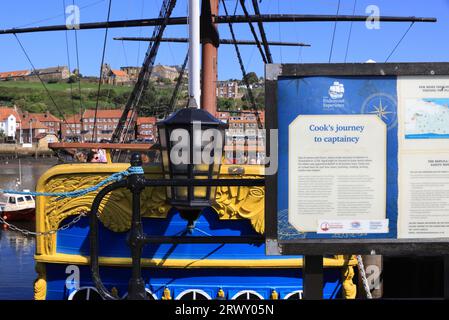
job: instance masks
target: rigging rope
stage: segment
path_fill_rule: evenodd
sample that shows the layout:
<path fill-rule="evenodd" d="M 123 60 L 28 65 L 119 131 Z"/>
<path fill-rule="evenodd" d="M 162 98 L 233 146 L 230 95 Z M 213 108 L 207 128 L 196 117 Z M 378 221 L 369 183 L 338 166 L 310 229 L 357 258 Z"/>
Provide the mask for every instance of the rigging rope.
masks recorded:
<path fill-rule="evenodd" d="M 263 44 L 265 51 L 266 58 L 268 63 L 273 63 L 272 55 L 271 54 L 266 35 L 263 24 L 259 19 L 257 23 L 258 24 L 259 30 Z M 260 12 L 257 0 L 252 0 L 254 11 L 257 16 L 260 17 Z"/>
<path fill-rule="evenodd" d="M 64 115 L 64 114 L 60 108 L 56 103 L 54 99 L 49 90 L 45 84 L 39 73 L 36 69 L 33 63 L 23 45 L 17 35 L 18 34 L 14 34 L 14 35 L 20 46 L 23 52 L 31 66 L 33 71 L 34 75 L 36 75 L 39 80 L 44 88 L 53 104 L 59 113 L 61 117 L 71 132 L 73 133 L 73 131 L 67 121 Z"/>
<path fill-rule="evenodd" d="M 258 49 L 261 55 L 262 59 L 265 64 L 267 63 L 267 59 L 263 50 L 257 34 L 255 29 L 250 18 L 249 12 L 248 11 L 245 5 L 245 0 L 240 0 L 240 3 L 242 8 L 245 15 L 248 20 L 248 23 L 252 34 L 254 38 Z"/>
<path fill-rule="evenodd" d="M 412 22 L 406 31 L 396 45 L 389 55 L 385 61 L 385 63 L 388 62 L 388 61 L 393 54 L 396 50 L 402 41 L 411 29 L 413 26 L 415 22 Z"/>
<path fill-rule="evenodd" d="M 97 123 L 97 118 L 99 103 L 99 101 L 101 86 L 103 78 L 103 67 L 106 49 L 107 41 L 108 30 L 109 30 L 108 26 L 106 25 L 105 33 L 104 37 L 103 48 L 101 63 L 100 68 L 100 73 L 98 86 L 96 103 L 93 128 L 92 137 L 91 141 L 93 142 L 96 140 L 97 136 L 97 131 L 96 127 Z M 109 23 L 111 10 L 112 0 L 109 0 L 107 19 L 107 24 Z"/>
<path fill-rule="evenodd" d="M 48 21 L 56 19 L 62 17 L 60 16 L 65 16 L 65 12 L 64 14 L 60 14 L 46 18 L 41 19 L 39 20 L 33 21 L 29 23 L 15 27 L 18 28 L 22 28 Z M 106 0 L 98 0 L 100 1 L 93 2 L 89 4 L 79 7 L 80 11 L 81 9 L 85 9 L 91 7 L 92 7 L 105 1 Z"/>
<path fill-rule="evenodd" d="M 232 23 L 228 23 L 228 24 L 236 52 L 237 56 L 240 66 L 243 77 L 243 81 L 244 81 L 246 86 L 248 95 L 253 109 L 256 116 L 259 129 L 263 128 L 257 106 L 248 80 L 246 71 L 243 62 L 240 52 L 239 48 L 236 42 L 236 39 Z M 224 0 L 222 0 L 223 6 L 226 16 L 228 16 L 228 11 Z"/>
<path fill-rule="evenodd" d="M 182 86 L 183 80 L 184 75 L 188 60 L 188 54 L 189 52 L 187 51 L 181 70 L 178 77 L 176 85 L 173 91 L 168 110 L 167 109 L 164 115 L 164 118 L 174 111 L 176 106 L 181 86 Z"/>
<path fill-rule="evenodd" d="M 143 168 L 139 166 L 130 166 L 127 170 L 112 174 L 112 175 L 93 186 L 83 189 L 73 191 L 65 192 L 44 192 L 22 191 L 14 190 L 0 189 L 0 193 L 5 194 L 25 195 L 38 196 L 57 197 L 56 201 L 66 198 L 73 198 L 82 196 L 92 192 L 96 191 L 103 186 L 109 183 L 119 181 L 126 177 L 136 174 L 144 174 Z"/>
<path fill-rule="evenodd" d="M 337 23 L 337 19 L 339 12 L 340 8 L 341 0 L 338 0 L 337 10 L 336 15 L 336 17 L 334 25 L 332 39 L 328 62 L 331 63 L 332 56 L 333 52 L 334 43 L 336 32 Z"/>
<path fill-rule="evenodd" d="M 345 56 L 344 62 L 346 63 L 347 62 L 347 58 L 348 54 L 350 41 L 352 33 L 353 23 L 353 21 L 351 21 L 350 26 L 350 28 L 347 43 L 346 47 Z M 354 16 L 357 4 L 357 0 L 354 0 L 354 4 L 352 14 Z"/>
<path fill-rule="evenodd" d="M 278 30 L 279 38 L 279 42 L 282 42 L 281 29 L 281 24 L 282 23 L 278 22 Z M 283 62 L 283 57 L 282 50 L 282 46 L 279 46 L 280 58 L 282 64 Z M 280 14 L 280 0 L 278 0 L 277 6 L 278 12 L 279 16 Z"/>
<path fill-rule="evenodd" d="M 126 141 L 127 133 L 123 134 L 123 129 L 128 118 L 129 112 L 136 108 L 136 114 L 138 114 L 139 109 L 138 109 L 140 100 L 143 92 L 147 89 L 153 66 L 158 50 L 163 33 L 167 25 L 170 16 L 176 3 L 176 0 L 164 0 L 160 12 L 159 17 L 164 19 L 162 24 L 154 28 L 152 37 L 157 39 L 153 42 L 150 42 L 143 65 L 140 71 L 137 82 L 132 91 L 125 106 L 123 113 L 112 136 L 112 141 L 113 143 Z M 135 119 L 130 119 L 130 121 L 135 121 Z"/>
<path fill-rule="evenodd" d="M 67 59 L 68 63 L 69 75 L 71 75 L 71 63 L 69 46 L 68 37 L 68 32 L 69 31 L 65 30 L 65 39 L 66 49 Z M 72 110 L 74 116 L 76 114 L 75 109 L 74 101 L 73 96 L 73 85 L 69 77 L 70 91 L 70 95 Z M 63 8 L 64 13 L 66 8 L 66 4 L 65 0 L 62 1 L 63 7 Z M 73 118 L 73 122 L 75 133 L 76 136 L 76 130 L 75 117 Z"/>
<path fill-rule="evenodd" d="M 80 65 L 79 60 L 79 54 L 78 41 L 77 30 L 75 27 L 74 31 L 75 35 L 75 42 L 76 54 L 77 68 L 78 72 L 77 76 L 78 80 L 78 86 L 80 110 L 80 121 L 81 119 L 83 110 L 82 103 L 81 81 Z M 75 6 L 75 0 L 72 0 L 72 5 Z"/>

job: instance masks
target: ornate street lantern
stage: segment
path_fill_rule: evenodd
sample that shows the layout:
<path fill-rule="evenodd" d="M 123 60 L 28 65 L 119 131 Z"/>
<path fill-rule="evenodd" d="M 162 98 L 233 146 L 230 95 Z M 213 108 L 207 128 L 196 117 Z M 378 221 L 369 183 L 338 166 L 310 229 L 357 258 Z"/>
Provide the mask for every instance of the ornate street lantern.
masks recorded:
<path fill-rule="evenodd" d="M 205 110 L 197 108 L 192 97 L 189 104 L 194 106 L 180 109 L 163 121 L 157 123 L 161 148 L 164 174 L 166 179 L 176 180 L 217 179 L 221 165 L 224 142 L 224 130 L 227 125 L 217 119 Z M 215 187 L 207 186 L 195 186 L 191 184 L 186 186 L 171 186 L 167 188 L 167 196 L 171 204 L 179 210 L 184 218 L 189 221 L 189 226 L 193 226 L 193 222 L 196 220 L 201 209 L 210 205 L 215 196 Z"/>

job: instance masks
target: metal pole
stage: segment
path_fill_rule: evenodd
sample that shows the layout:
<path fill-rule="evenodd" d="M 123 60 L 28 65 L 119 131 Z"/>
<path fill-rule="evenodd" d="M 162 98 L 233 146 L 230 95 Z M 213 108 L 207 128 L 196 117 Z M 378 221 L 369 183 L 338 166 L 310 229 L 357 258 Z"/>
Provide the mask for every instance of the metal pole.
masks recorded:
<path fill-rule="evenodd" d="M 202 84 L 201 107 L 202 108 L 210 113 L 215 116 L 217 105 L 216 89 L 217 87 L 217 70 L 218 52 L 218 48 L 210 41 L 205 41 L 202 46 Z M 219 5 L 219 0 L 210 0 L 211 12 L 211 17 L 218 15 Z"/>
<path fill-rule="evenodd" d="M 304 47 L 309 47 L 312 45 L 306 43 L 298 42 L 292 42 L 268 41 L 266 44 L 274 46 L 281 46 Z M 219 42 L 220 44 L 229 45 L 237 44 L 240 45 L 256 45 L 257 43 L 251 40 L 240 40 L 234 41 L 231 39 L 220 39 Z M 112 40 L 125 41 L 142 41 L 147 42 L 154 41 L 157 39 L 153 37 L 116 37 Z M 185 43 L 189 42 L 189 38 L 173 38 L 163 38 L 159 40 L 162 42 Z M 204 49 L 203 51 L 203 60 L 204 58 Z M 201 42 L 204 43 L 204 41 Z M 214 1 L 216 0 L 211 0 Z"/>
<path fill-rule="evenodd" d="M 214 19 L 214 23 L 248 23 L 249 21 L 256 22 L 322 22 L 349 22 L 353 21 L 360 22 L 364 22 L 371 17 L 367 16 L 333 15 L 307 15 L 285 14 L 278 14 L 268 15 L 264 15 L 254 16 L 254 15 L 247 17 L 243 15 L 229 16 L 218 16 Z M 157 26 L 163 24 L 164 18 L 157 18 L 153 19 L 124 20 L 105 22 L 83 23 L 79 25 L 79 30 L 95 29 L 99 29 L 108 27 L 109 29 L 114 28 Z M 54 25 L 52 26 L 22 28 L 16 28 L 0 30 L 0 34 L 13 34 L 48 31 L 61 31 L 68 30 L 66 25 Z M 389 16 L 379 16 L 379 22 L 437 22 L 436 18 L 407 17 Z M 168 25 L 184 25 L 188 23 L 188 19 L 185 17 L 168 18 Z"/>
<path fill-rule="evenodd" d="M 200 20 L 200 4 L 199 0 L 189 0 L 189 15 L 188 19 L 189 23 L 189 59 L 188 63 L 189 69 L 189 96 L 194 98 L 197 106 L 200 102 L 201 91 L 200 86 Z"/>
<path fill-rule="evenodd" d="M 128 244 L 131 250 L 132 266 L 132 276 L 129 282 L 128 295 L 128 299 L 133 300 L 146 300 L 145 282 L 141 274 L 141 257 L 145 238 L 141 219 L 140 204 L 140 199 L 141 193 L 145 187 L 144 184 L 144 175 L 131 175 L 128 179 L 128 187 L 132 194 L 132 214 L 131 229 L 128 235 Z M 140 155 L 136 153 L 132 155 L 131 166 L 142 166 L 142 161 Z"/>
<path fill-rule="evenodd" d="M 303 274 L 304 288 L 304 299 L 311 300 L 319 300 L 323 298 L 323 256 L 307 255 L 304 258 Z"/>

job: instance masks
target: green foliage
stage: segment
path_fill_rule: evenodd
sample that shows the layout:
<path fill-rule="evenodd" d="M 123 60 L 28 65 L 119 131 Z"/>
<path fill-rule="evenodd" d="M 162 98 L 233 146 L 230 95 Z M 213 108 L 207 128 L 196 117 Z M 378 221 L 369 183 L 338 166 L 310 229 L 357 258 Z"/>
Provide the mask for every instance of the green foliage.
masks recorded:
<path fill-rule="evenodd" d="M 249 84 L 253 84 L 258 83 L 259 79 L 256 73 L 255 72 L 251 72 L 247 74 L 246 73 L 246 77 L 242 79 L 244 80 L 246 78 Z"/>
<path fill-rule="evenodd" d="M 219 110 L 236 110 L 236 108 L 237 104 L 235 99 L 227 98 L 218 98 L 217 105 Z"/>

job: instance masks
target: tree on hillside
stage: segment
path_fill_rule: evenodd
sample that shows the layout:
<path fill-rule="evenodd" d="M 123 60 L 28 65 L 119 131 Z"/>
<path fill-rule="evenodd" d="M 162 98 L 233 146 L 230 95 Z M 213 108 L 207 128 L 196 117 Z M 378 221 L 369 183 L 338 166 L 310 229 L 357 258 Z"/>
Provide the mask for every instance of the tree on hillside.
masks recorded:
<path fill-rule="evenodd" d="M 256 73 L 255 72 L 251 72 L 245 75 L 247 76 L 242 79 L 244 81 L 246 78 L 247 80 L 250 85 L 253 84 L 258 83 L 259 79 Z"/>
<path fill-rule="evenodd" d="M 226 98 L 218 98 L 217 104 L 219 110 L 235 110 L 236 108 L 236 102 L 234 99 Z"/>

